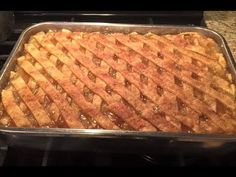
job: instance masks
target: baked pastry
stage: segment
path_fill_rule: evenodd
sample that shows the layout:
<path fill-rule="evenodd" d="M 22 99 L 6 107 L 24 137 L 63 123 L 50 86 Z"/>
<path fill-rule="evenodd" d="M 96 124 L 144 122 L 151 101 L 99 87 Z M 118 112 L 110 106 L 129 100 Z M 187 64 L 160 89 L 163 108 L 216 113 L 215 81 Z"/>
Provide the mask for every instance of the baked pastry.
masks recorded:
<path fill-rule="evenodd" d="M 58 31 L 40 32 L 32 36 L 24 46 L 24 54 L 17 59 L 16 71 L 12 71 L 8 85 L 1 91 L 1 115 L 0 122 L 2 126 L 31 127 L 43 127 L 78 128 L 120 130 L 155 131 L 172 132 L 207 133 L 220 133 L 231 134 L 236 132 L 235 84 L 227 68 L 226 61 L 218 46 L 214 40 L 200 34 L 192 32 L 161 36 L 151 33 L 143 35 L 137 33 L 123 34 L 119 33 L 105 34 L 97 32 L 88 33 L 82 32 L 74 32 L 65 29 Z"/>

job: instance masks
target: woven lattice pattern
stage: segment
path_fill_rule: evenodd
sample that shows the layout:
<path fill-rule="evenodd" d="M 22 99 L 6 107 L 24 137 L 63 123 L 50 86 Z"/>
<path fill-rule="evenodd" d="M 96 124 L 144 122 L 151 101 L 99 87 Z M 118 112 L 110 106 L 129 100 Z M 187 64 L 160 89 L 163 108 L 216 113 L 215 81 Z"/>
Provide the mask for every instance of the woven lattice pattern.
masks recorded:
<path fill-rule="evenodd" d="M 177 132 L 202 133 L 225 133 L 230 134 L 236 132 L 235 86 L 233 83 L 231 74 L 227 71 L 227 65 L 225 59 L 216 43 L 211 39 L 196 33 L 183 33 L 176 35 L 170 35 L 160 36 L 150 33 L 143 35 L 136 33 L 131 33 L 127 35 L 119 33 L 110 34 L 74 32 L 67 30 L 58 31 L 40 32 L 33 36 L 25 46 L 24 55 L 18 58 L 16 69 L 11 75 L 9 83 L 6 88 L 2 91 L 0 108 L 1 112 L 0 125 L 5 126 L 28 127 L 59 127 L 99 129 Z"/>

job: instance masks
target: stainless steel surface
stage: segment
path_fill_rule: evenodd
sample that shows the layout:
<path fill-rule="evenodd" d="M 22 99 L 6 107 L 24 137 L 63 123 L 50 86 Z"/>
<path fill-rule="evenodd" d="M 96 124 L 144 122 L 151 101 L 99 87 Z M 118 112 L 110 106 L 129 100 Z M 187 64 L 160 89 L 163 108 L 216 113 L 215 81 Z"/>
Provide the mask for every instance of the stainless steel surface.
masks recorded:
<path fill-rule="evenodd" d="M 52 128 L 48 129 L 42 128 L 0 128 L 0 144 L 9 144 L 7 145 L 19 144 L 23 146 L 35 146 L 36 148 L 40 146 L 45 147 L 52 138 L 56 141 L 64 142 L 70 138 L 73 138 L 72 142 L 84 139 L 85 138 L 90 140 L 95 138 L 104 139 L 111 139 L 106 141 L 108 142 L 115 139 L 128 140 L 135 140 L 132 142 L 142 141 L 163 140 L 168 144 L 175 142 L 196 142 L 203 143 L 201 147 L 208 148 L 212 148 L 211 143 L 208 142 L 223 142 L 219 147 L 226 142 L 236 142 L 236 135 L 213 135 L 199 134 L 177 133 L 149 132 L 128 131 L 106 130 L 89 130 L 57 128 Z M 235 80 L 236 72 L 235 63 L 225 41 L 221 35 L 214 31 L 202 27 L 184 26 L 149 25 L 139 25 L 119 24 L 97 23 L 51 22 L 46 22 L 37 24 L 28 28 L 22 33 L 2 69 L 0 79 L 0 91 L 4 88 L 9 78 L 10 71 L 14 69 L 17 57 L 21 56 L 23 49 L 23 44 L 27 42 L 30 36 L 40 31 L 57 30 L 64 28 L 74 31 L 83 31 L 87 32 L 98 31 L 105 33 L 118 32 L 128 33 L 133 32 L 145 33 L 150 32 L 157 34 L 176 34 L 182 32 L 197 32 L 214 39 L 219 44 L 226 59 L 230 70 Z M 68 142 L 68 147 L 73 145 Z"/>

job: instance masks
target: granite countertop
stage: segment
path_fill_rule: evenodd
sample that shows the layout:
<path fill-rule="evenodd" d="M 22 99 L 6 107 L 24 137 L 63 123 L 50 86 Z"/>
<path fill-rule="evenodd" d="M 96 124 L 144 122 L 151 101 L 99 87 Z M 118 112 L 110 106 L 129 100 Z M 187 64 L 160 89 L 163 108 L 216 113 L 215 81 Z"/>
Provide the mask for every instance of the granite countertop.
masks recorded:
<path fill-rule="evenodd" d="M 235 60 L 236 60 L 236 11 L 205 11 L 204 14 L 204 19 L 206 24 L 209 29 L 212 29 L 218 32 L 222 35 L 223 35 L 226 40 L 233 55 Z"/>

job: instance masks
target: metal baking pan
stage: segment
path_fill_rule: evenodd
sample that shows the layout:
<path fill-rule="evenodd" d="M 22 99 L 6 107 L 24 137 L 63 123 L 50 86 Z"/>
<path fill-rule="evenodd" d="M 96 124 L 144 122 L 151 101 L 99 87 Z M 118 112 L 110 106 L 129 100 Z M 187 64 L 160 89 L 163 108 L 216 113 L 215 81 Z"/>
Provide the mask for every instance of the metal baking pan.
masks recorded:
<path fill-rule="evenodd" d="M 150 151 L 158 149 L 163 149 L 162 145 L 165 146 L 165 150 L 170 151 L 167 147 L 176 149 L 177 145 L 183 145 L 182 143 L 190 145 L 187 149 L 193 151 L 192 144 L 199 150 L 199 146 L 203 149 L 215 148 L 224 146 L 230 143 L 236 142 L 236 135 L 217 135 L 199 134 L 177 133 L 149 132 L 104 130 L 89 130 L 53 128 L 48 129 L 42 128 L 2 128 L 0 130 L 0 145 L 13 145 L 28 146 L 38 148 L 45 148 L 48 144 L 56 143 L 55 149 L 76 149 L 80 148 L 86 150 L 119 150 L 131 151 L 140 150 Z M 31 26 L 24 31 L 19 38 L 1 71 L 0 82 L 0 91 L 4 88 L 9 78 L 10 71 L 14 69 L 17 57 L 21 56 L 23 49 L 23 44 L 29 40 L 30 36 L 40 31 L 57 30 L 64 28 L 74 31 L 82 31 L 89 32 L 98 31 L 106 33 L 113 32 L 120 32 L 124 33 L 137 32 L 142 33 L 151 32 L 157 34 L 176 34 L 182 32 L 198 32 L 215 40 L 219 44 L 226 59 L 227 60 L 228 68 L 231 72 L 235 82 L 236 74 L 235 62 L 223 37 L 216 32 L 203 27 L 185 26 L 147 25 L 114 24 L 106 23 L 100 23 L 54 22 L 44 22 Z"/>

